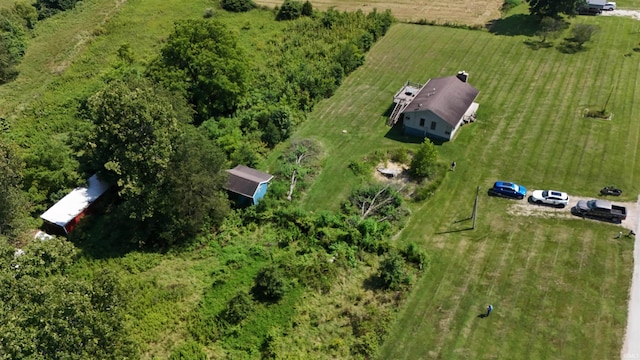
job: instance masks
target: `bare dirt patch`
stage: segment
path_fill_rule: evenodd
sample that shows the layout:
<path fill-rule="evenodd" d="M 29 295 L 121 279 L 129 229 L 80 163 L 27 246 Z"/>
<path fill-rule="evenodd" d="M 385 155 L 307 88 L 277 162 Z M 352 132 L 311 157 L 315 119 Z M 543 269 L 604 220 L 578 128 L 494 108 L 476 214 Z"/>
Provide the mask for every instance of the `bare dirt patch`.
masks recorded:
<path fill-rule="evenodd" d="M 500 8 L 503 2 L 502 0 L 453 0 L 449 1 L 423 0 L 412 1 L 408 0 L 398 0 L 391 2 L 383 0 L 371 0 L 360 2 L 349 0 L 317 0 L 312 2 L 314 9 L 325 10 L 332 8 L 342 11 L 355 11 L 360 10 L 367 13 L 375 9 L 380 12 L 389 9 L 396 18 L 402 21 L 415 22 L 423 19 L 440 23 L 449 23 L 473 25 L 483 25 L 494 19 L 501 18 Z M 270 7 L 281 6 L 283 0 L 256 0 L 257 4 Z"/>
<path fill-rule="evenodd" d="M 377 165 L 374 172 L 374 178 L 379 181 L 386 182 L 391 182 L 406 183 L 410 181 L 408 171 L 409 167 L 407 165 L 390 161 L 382 162 Z M 386 175 L 386 173 L 393 173 L 398 174 L 394 176 Z"/>
<path fill-rule="evenodd" d="M 508 212 L 513 215 L 522 216 L 533 216 L 551 218 L 551 217 L 570 218 L 575 218 L 577 217 L 571 214 L 571 208 L 575 206 L 579 200 L 587 200 L 594 199 L 594 197 L 582 197 L 569 195 L 570 202 L 564 209 L 546 205 L 540 205 L 532 203 L 527 198 L 512 205 L 508 208 Z M 637 226 L 640 213 L 636 202 L 621 202 L 617 201 L 613 198 L 606 198 L 617 205 L 625 206 L 627 209 L 627 218 L 620 224 L 615 224 L 627 229 L 636 231 Z M 591 221 L 598 221 L 600 220 L 585 219 Z"/>

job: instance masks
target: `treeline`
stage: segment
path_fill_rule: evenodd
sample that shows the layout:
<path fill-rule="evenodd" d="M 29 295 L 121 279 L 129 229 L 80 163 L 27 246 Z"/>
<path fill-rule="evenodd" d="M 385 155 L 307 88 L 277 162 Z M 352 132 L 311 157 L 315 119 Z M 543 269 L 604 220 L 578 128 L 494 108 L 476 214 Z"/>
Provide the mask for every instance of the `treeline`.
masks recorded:
<path fill-rule="evenodd" d="M 18 74 L 16 67 L 20 62 L 26 50 L 26 33 L 34 24 L 37 19 L 37 13 L 35 8 L 26 2 L 19 2 L 14 4 L 13 9 L 0 9 L 0 84 L 6 83 L 14 79 Z"/>
<path fill-rule="evenodd" d="M 59 12 L 72 9 L 79 0 L 38 0 L 34 4 L 23 0 L 13 3 L 13 7 L 0 10 L 0 85 L 14 80 L 18 75 L 16 67 L 20 62 L 23 56 L 27 46 L 27 40 L 29 31 L 34 28 L 38 20 L 42 20 Z"/>

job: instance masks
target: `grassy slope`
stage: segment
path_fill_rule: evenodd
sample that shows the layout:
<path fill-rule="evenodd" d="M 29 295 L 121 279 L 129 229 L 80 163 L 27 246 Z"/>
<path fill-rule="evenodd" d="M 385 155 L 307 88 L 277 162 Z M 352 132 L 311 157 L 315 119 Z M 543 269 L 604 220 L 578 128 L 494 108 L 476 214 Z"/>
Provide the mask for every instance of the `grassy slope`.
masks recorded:
<path fill-rule="evenodd" d="M 637 144 L 640 126 L 634 119 L 639 55 L 631 51 L 638 39 L 618 34 L 637 34 L 640 22 L 616 18 L 577 18 L 579 22 L 597 22 L 603 30 L 585 52 L 568 55 L 551 48 L 533 51 L 523 43 L 524 38 L 443 28 L 396 25 L 368 56 L 366 65 L 350 76 L 333 98 L 320 104 L 297 136 L 316 136 L 327 146 L 328 161 L 306 199 L 309 208 L 334 208 L 358 181 L 347 168 L 347 163 L 381 147 L 415 146 L 385 138 L 384 116 L 393 94 L 405 80 L 424 81 L 429 77 L 446 76 L 465 68 L 470 74 L 470 82 L 481 90 L 478 122 L 462 129 L 455 141 L 440 147 L 444 161 L 457 160 L 458 170 L 450 175 L 434 198 L 414 208 L 412 219 L 399 241 L 419 241 L 435 256 L 433 267 L 417 284 L 402 312 L 380 357 L 385 358 L 503 358 L 515 353 L 534 358 L 612 358 L 618 355 L 625 326 L 627 289 L 632 259 L 630 242 L 611 240 L 618 230 L 611 225 L 573 220 L 545 219 L 508 215 L 508 200 L 486 198 L 484 191 L 495 178 L 519 181 L 530 188 L 551 187 L 582 195 L 596 194 L 601 185 L 613 183 L 623 187 L 631 200 L 639 191 L 637 180 L 640 170 Z M 612 121 L 584 119 L 580 115 L 584 108 L 601 106 L 613 87 L 613 96 L 607 108 L 615 114 Z M 458 231 L 468 224 L 454 222 L 470 215 L 476 185 L 481 186 L 478 229 L 472 232 Z M 491 319 L 480 320 L 476 317 L 490 301 L 498 310 Z"/>

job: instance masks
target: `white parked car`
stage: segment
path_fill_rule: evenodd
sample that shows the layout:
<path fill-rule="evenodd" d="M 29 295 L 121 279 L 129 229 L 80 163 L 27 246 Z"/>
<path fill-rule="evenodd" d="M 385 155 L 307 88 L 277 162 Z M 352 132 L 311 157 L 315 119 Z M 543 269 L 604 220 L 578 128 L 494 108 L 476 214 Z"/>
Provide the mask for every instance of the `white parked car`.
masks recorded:
<path fill-rule="evenodd" d="M 602 10 L 607 11 L 612 11 L 616 9 L 616 2 L 606 2 L 602 9 Z"/>
<path fill-rule="evenodd" d="M 568 194 L 563 192 L 551 190 L 534 190 L 531 196 L 531 201 L 538 204 L 547 204 L 556 206 L 560 207 L 564 207 L 568 204 L 569 200 Z"/>

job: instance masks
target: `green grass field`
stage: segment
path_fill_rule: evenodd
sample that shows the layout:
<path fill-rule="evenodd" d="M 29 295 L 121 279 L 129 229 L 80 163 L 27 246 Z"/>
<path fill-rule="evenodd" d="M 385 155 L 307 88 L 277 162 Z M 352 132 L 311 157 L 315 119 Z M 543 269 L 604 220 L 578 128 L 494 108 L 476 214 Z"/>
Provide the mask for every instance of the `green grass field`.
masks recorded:
<path fill-rule="evenodd" d="M 531 50 L 524 42 L 526 37 L 493 35 L 485 32 L 398 24 L 371 51 L 364 66 L 349 77 L 333 98 L 320 103 L 296 137 L 316 137 L 325 144 L 328 153 L 324 170 L 309 191 L 306 201 L 308 209 L 334 208 L 360 180 L 352 174 L 346 165 L 377 149 L 416 145 L 388 133 L 384 116 L 395 92 L 407 80 L 419 82 L 465 70 L 470 73 L 470 83 L 480 89 L 478 122 L 462 128 L 454 141 L 439 147 L 443 161 L 455 160 L 458 166 L 430 201 L 414 206 L 412 218 L 397 240 L 420 242 L 434 257 L 431 269 L 417 283 L 401 312 L 380 355 L 382 359 L 420 358 L 463 359 L 523 358 L 538 359 L 616 358 L 619 354 L 626 323 L 627 296 L 632 264 L 632 241 L 613 239 L 619 229 L 612 225 L 576 219 L 547 219 L 509 214 L 509 200 L 486 197 L 486 190 L 495 179 L 516 181 L 530 188 L 557 188 L 579 196 L 595 196 L 602 185 L 615 184 L 625 189 L 626 199 L 635 201 L 638 192 L 640 124 L 636 121 L 639 54 L 632 50 L 639 43 L 640 22 L 622 18 L 580 17 L 575 22 L 597 23 L 602 30 L 582 53 L 564 54 L 554 48 Z M 457 222 L 471 214 L 476 185 L 481 187 L 477 230 L 467 232 L 468 222 Z M 611 121 L 582 118 L 585 108 L 601 108 L 612 91 L 607 109 L 613 113 Z M 494 314 L 486 320 L 477 318 L 489 302 L 495 306 Z"/>
<path fill-rule="evenodd" d="M 396 240 L 401 242 L 416 241 L 432 255 L 432 267 L 420 278 L 403 306 L 381 351 L 380 359 L 420 358 L 465 359 L 499 358 L 566 359 L 618 357 L 626 322 L 626 302 L 632 262 L 632 243 L 627 239 L 612 239 L 619 230 L 612 225 L 575 219 L 548 219 L 510 214 L 511 201 L 486 197 L 486 188 L 496 179 L 518 181 L 530 188 L 556 188 L 577 195 L 596 195 L 599 188 L 612 183 L 625 189 L 625 200 L 634 200 L 640 189 L 639 123 L 635 119 L 640 53 L 632 51 L 640 42 L 640 22 L 622 18 L 580 17 L 572 21 L 597 23 L 602 29 L 581 53 L 564 54 L 553 48 L 531 50 L 524 42 L 526 37 L 494 35 L 487 32 L 398 24 L 367 55 L 366 64 L 346 79 L 333 98 L 321 102 L 294 137 L 317 137 L 328 151 L 323 170 L 303 200 L 308 210 L 335 209 L 360 180 L 346 165 L 378 149 L 417 146 L 384 125 L 393 94 L 407 80 L 420 82 L 465 70 L 470 73 L 470 83 L 480 89 L 478 123 L 463 127 L 454 141 L 439 147 L 442 160 L 459 164 L 455 173 L 449 173 L 433 199 L 412 205 L 412 218 Z M 48 121 L 68 118 L 78 100 L 96 89 L 122 43 L 130 43 L 137 61 L 143 63 L 154 57 L 176 18 L 199 17 L 212 3 L 205 1 L 84 0 L 77 9 L 40 24 L 20 67 L 21 75 L 16 81 L 0 87 L 0 115 L 10 117 L 15 135 L 49 136 L 70 130 L 73 124 Z M 123 272 L 122 282 L 131 288 L 137 317 L 128 319 L 135 338 L 144 344 L 143 358 L 166 358 L 173 347 L 188 338 L 187 317 L 209 289 L 213 271 L 220 265 L 212 253 L 196 252 L 162 255 L 133 252 L 121 258 L 106 260 L 83 260 L 73 271 L 79 277 L 105 266 Z M 308 325 L 291 344 L 313 344 L 321 354 L 324 334 L 341 334 L 342 328 L 328 318 L 320 331 Z M 587 108 L 600 108 L 612 92 L 607 109 L 613 113 L 612 121 L 585 119 L 580 114 Z M 481 187 L 477 230 L 466 232 L 469 222 L 456 222 L 470 215 L 477 185 Z M 271 16 L 255 16 L 243 32 L 268 32 Z M 328 297 L 313 296 L 306 307 L 333 304 Z M 489 319 L 476 318 L 490 302 L 496 307 Z M 639 0 L 618 3 L 625 8 L 640 8 Z M 213 345 L 206 349 L 215 358 L 223 356 L 220 349 Z M 241 287 L 249 287 L 252 268 L 247 270 Z M 305 320 L 301 309 L 294 317 Z M 261 44 L 243 43 L 247 49 Z"/>

